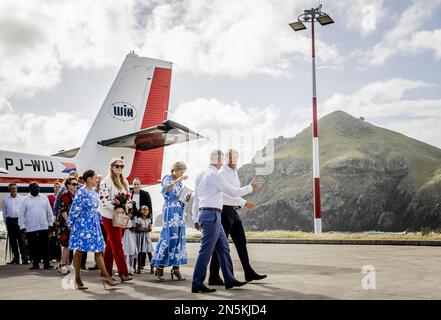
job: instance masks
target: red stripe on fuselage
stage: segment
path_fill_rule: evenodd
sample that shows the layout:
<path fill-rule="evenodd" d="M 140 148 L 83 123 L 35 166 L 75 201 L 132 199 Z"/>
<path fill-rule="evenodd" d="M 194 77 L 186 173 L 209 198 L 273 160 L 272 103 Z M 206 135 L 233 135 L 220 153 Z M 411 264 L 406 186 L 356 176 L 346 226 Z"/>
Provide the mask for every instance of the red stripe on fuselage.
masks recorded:
<path fill-rule="evenodd" d="M 24 183 L 31 184 L 29 183 L 35 182 L 39 184 L 52 184 L 58 181 L 59 182 L 63 180 L 62 178 L 57 179 L 55 178 L 33 178 L 13 177 L 1 177 L 0 175 L 0 183 L 8 183 L 26 184 Z"/>

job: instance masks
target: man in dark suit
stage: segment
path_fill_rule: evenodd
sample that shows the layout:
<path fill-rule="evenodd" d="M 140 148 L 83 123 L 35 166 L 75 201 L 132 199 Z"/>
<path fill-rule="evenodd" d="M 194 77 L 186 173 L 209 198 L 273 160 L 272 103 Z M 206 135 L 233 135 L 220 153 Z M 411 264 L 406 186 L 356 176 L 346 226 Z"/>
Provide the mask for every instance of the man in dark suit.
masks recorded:
<path fill-rule="evenodd" d="M 141 186 L 141 181 L 138 177 L 133 180 L 133 189 L 131 192 L 132 201 L 136 202 L 135 203 L 134 212 L 135 217 L 139 217 L 140 215 L 140 208 L 144 205 L 148 207 L 151 214 L 151 218 L 153 222 L 153 212 L 152 207 L 151 198 L 148 192 L 143 190 L 141 190 L 142 184 Z"/>

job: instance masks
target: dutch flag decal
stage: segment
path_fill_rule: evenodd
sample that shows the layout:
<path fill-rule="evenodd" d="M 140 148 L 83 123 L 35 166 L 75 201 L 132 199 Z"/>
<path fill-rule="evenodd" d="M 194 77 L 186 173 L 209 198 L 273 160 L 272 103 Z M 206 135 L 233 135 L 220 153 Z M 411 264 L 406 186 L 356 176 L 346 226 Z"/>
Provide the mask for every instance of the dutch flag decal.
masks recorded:
<path fill-rule="evenodd" d="M 76 171 L 76 165 L 74 163 L 70 163 L 62 162 L 61 163 L 64 167 L 64 171 L 63 169 L 62 173 L 69 173 L 73 171 Z"/>

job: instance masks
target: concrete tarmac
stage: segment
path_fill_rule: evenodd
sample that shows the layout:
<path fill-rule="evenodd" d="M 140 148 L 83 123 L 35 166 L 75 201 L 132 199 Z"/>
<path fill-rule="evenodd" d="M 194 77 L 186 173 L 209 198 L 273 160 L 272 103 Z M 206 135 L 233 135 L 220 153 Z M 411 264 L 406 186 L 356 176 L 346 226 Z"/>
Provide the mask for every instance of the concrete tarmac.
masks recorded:
<path fill-rule="evenodd" d="M 187 281 L 170 281 L 170 267 L 165 270 L 166 281 L 161 282 L 153 275 L 144 270 L 142 275 L 135 274 L 133 281 L 118 285 L 115 289 L 105 290 L 101 283 L 98 271 L 82 271 L 83 281 L 89 286 L 89 290 L 82 291 L 72 289 L 69 276 L 65 277 L 54 270 L 45 270 L 31 271 L 28 265 L 6 265 L 4 258 L 5 240 L 0 240 L 0 299 L 47 299 L 51 300 L 66 299 L 70 300 L 81 299 L 95 300 L 100 299 L 147 299 L 151 300 L 188 299 L 252 300 L 285 299 L 441 299 L 441 247 L 407 246 L 335 245 L 305 244 L 248 244 L 252 265 L 258 273 L 268 274 L 268 278 L 260 281 L 252 282 L 241 288 L 227 290 L 223 287 L 215 287 L 219 290 L 212 294 L 191 294 L 191 278 L 199 244 L 195 243 L 188 243 L 189 264 L 180 267 Z M 232 243 L 231 248 L 236 277 L 240 280 L 244 280 L 243 271 L 234 246 Z M 88 255 L 88 266 L 94 266 L 93 254 Z"/>

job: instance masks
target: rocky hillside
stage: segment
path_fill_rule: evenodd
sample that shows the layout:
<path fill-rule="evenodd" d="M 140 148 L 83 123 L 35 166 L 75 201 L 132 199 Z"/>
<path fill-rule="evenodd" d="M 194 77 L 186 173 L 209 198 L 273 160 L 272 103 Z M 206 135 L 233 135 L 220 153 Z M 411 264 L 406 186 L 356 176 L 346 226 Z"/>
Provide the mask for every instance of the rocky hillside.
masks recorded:
<path fill-rule="evenodd" d="M 322 215 L 323 231 L 364 231 L 368 230 L 391 231 L 418 230 L 422 227 L 441 228 L 441 150 L 437 148 L 400 134 L 371 124 L 341 111 L 336 111 L 319 120 Z M 292 138 L 279 138 L 274 140 L 274 172 L 270 175 L 258 177 L 266 182 L 264 187 L 258 192 L 248 197 L 259 206 L 255 210 L 242 213 L 242 217 L 245 227 L 249 230 L 272 230 L 276 229 L 313 231 L 311 126 Z M 256 164 L 250 163 L 240 168 L 239 174 L 243 183 L 249 182 L 254 176 Z M 265 155 L 266 147 L 261 152 Z"/>

